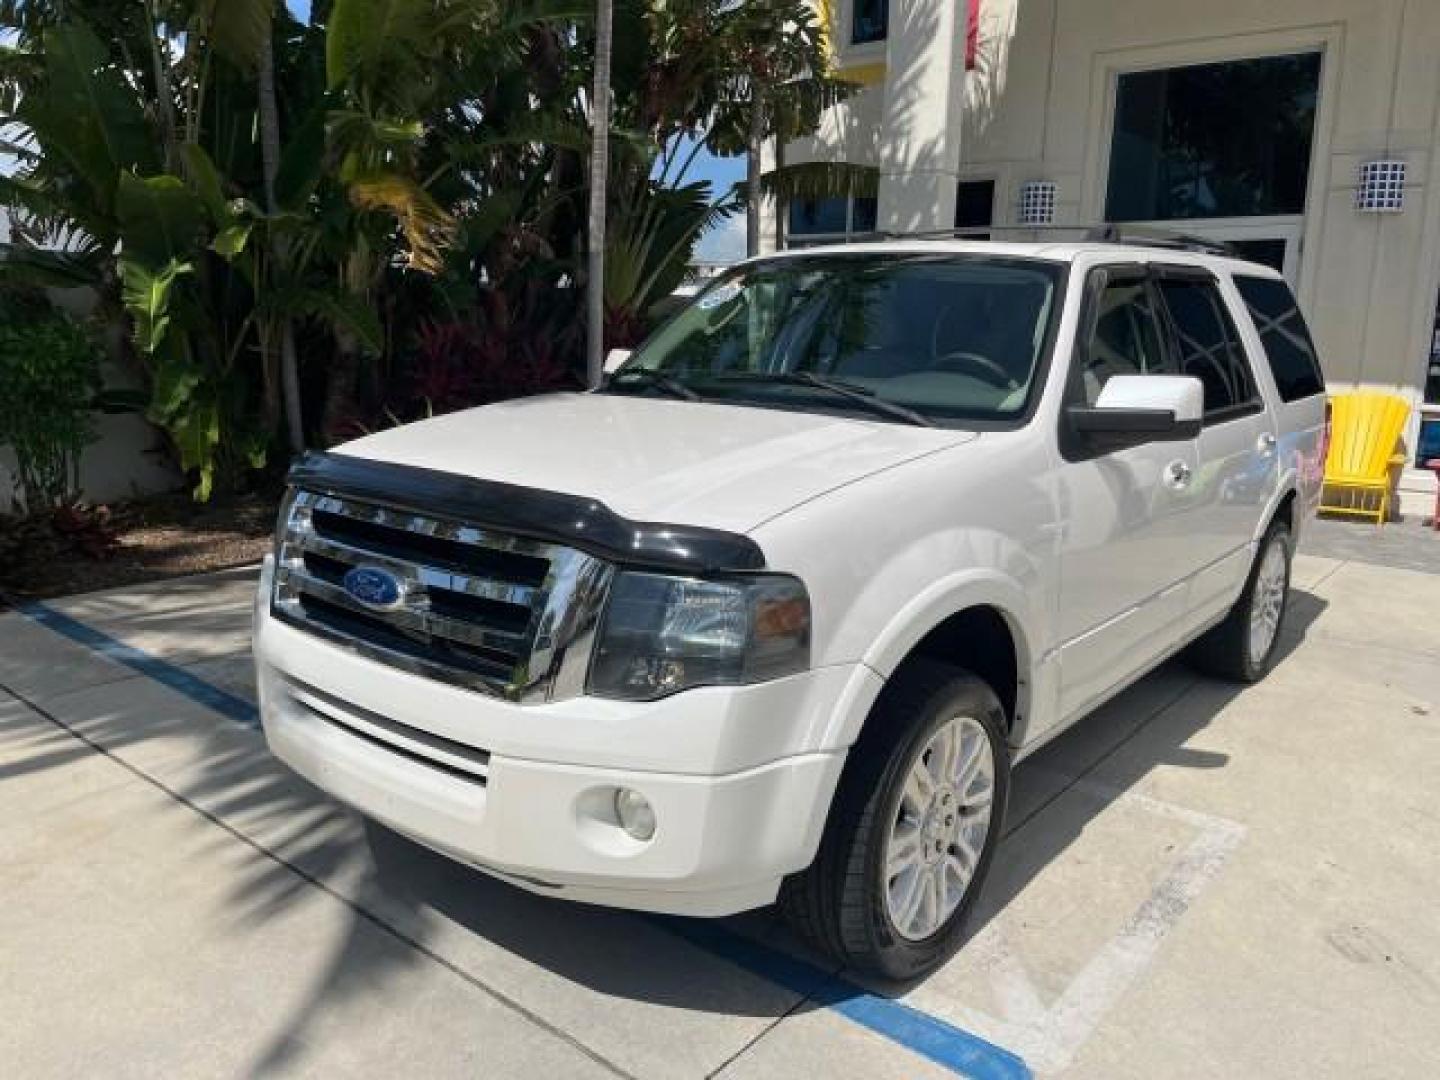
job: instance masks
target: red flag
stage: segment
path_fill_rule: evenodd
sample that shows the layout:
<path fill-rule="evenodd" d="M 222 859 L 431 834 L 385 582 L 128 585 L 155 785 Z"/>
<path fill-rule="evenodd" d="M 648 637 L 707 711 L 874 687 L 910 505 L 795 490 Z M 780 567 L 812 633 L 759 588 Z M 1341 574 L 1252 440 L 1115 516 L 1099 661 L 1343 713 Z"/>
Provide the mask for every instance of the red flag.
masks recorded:
<path fill-rule="evenodd" d="M 979 37 L 979 20 L 981 0 L 967 0 L 965 59 L 965 70 L 970 71 L 976 69 Z"/>

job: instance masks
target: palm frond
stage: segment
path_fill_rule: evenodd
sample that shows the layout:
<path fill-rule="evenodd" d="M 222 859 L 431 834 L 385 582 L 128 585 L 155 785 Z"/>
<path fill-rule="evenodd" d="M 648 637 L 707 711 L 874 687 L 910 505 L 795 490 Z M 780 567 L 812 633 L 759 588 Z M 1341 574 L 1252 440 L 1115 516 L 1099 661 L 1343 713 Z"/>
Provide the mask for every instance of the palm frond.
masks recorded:
<path fill-rule="evenodd" d="M 456 226 L 454 217 L 441 207 L 427 191 L 412 179 L 399 173 L 373 172 L 357 176 L 349 185 L 350 200 L 357 209 L 390 213 L 395 218 L 408 247 L 407 260 L 410 267 L 428 274 L 438 274 L 443 267 L 445 250 L 453 243 Z"/>
<path fill-rule="evenodd" d="M 425 0 L 334 0 L 326 30 L 326 66 L 328 87 L 333 90 L 343 85 L 359 73 L 376 70 L 387 57 L 393 60 L 409 48 L 424 44 L 430 29 L 432 6 Z"/>
<path fill-rule="evenodd" d="M 873 167 L 844 162 L 808 162 L 785 165 L 778 170 L 773 169 L 762 174 L 759 181 L 762 194 L 783 199 L 814 199 L 850 196 L 873 197 L 878 193 L 879 170 Z"/>
<path fill-rule="evenodd" d="M 218 52 L 242 70 L 252 70 L 259 61 L 265 42 L 271 31 L 275 0 L 201 0 L 202 28 Z"/>
<path fill-rule="evenodd" d="M 103 253 L 95 249 L 55 250 L 17 244 L 0 245 L 0 284 L 33 288 L 56 288 L 63 289 L 98 285 L 103 276 L 104 260 Z"/>

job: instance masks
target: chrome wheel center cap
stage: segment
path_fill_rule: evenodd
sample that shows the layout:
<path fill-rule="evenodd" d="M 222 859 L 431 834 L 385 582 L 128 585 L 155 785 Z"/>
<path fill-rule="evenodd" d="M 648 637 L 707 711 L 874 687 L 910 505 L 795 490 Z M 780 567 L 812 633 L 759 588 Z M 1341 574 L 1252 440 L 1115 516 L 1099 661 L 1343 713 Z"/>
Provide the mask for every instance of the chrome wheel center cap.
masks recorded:
<path fill-rule="evenodd" d="M 955 792 L 947 786 L 936 791 L 925 814 L 922 830 L 922 860 L 927 865 L 933 865 L 941 861 L 955 832 L 959 813 L 959 803 Z"/>

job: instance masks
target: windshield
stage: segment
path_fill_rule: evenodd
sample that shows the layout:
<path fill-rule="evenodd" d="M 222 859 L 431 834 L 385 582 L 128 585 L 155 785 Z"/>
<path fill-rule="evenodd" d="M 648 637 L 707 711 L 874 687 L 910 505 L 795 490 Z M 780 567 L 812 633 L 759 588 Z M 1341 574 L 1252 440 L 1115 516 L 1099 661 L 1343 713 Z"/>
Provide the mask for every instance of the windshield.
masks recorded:
<path fill-rule="evenodd" d="M 1054 307 L 1060 272 L 1057 264 L 982 256 L 884 254 L 785 258 L 743 268 L 721 278 L 649 340 L 611 382 L 611 392 L 669 394 L 783 407 L 861 412 L 874 419 L 894 418 L 907 410 L 931 420 L 1003 420 L 1024 411 L 1037 375 Z"/>

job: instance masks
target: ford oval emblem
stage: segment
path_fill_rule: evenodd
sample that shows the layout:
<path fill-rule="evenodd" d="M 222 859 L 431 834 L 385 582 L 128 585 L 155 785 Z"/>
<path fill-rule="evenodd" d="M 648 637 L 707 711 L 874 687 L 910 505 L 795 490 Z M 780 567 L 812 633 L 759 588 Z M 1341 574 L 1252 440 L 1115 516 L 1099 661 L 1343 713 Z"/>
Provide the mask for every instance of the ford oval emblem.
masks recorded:
<path fill-rule="evenodd" d="M 342 584 L 346 592 L 364 606 L 379 610 L 393 609 L 400 604 L 403 596 L 402 582 L 393 574 L 375 566 L 359 566 L 348 571 L 344 576 Z"/>

